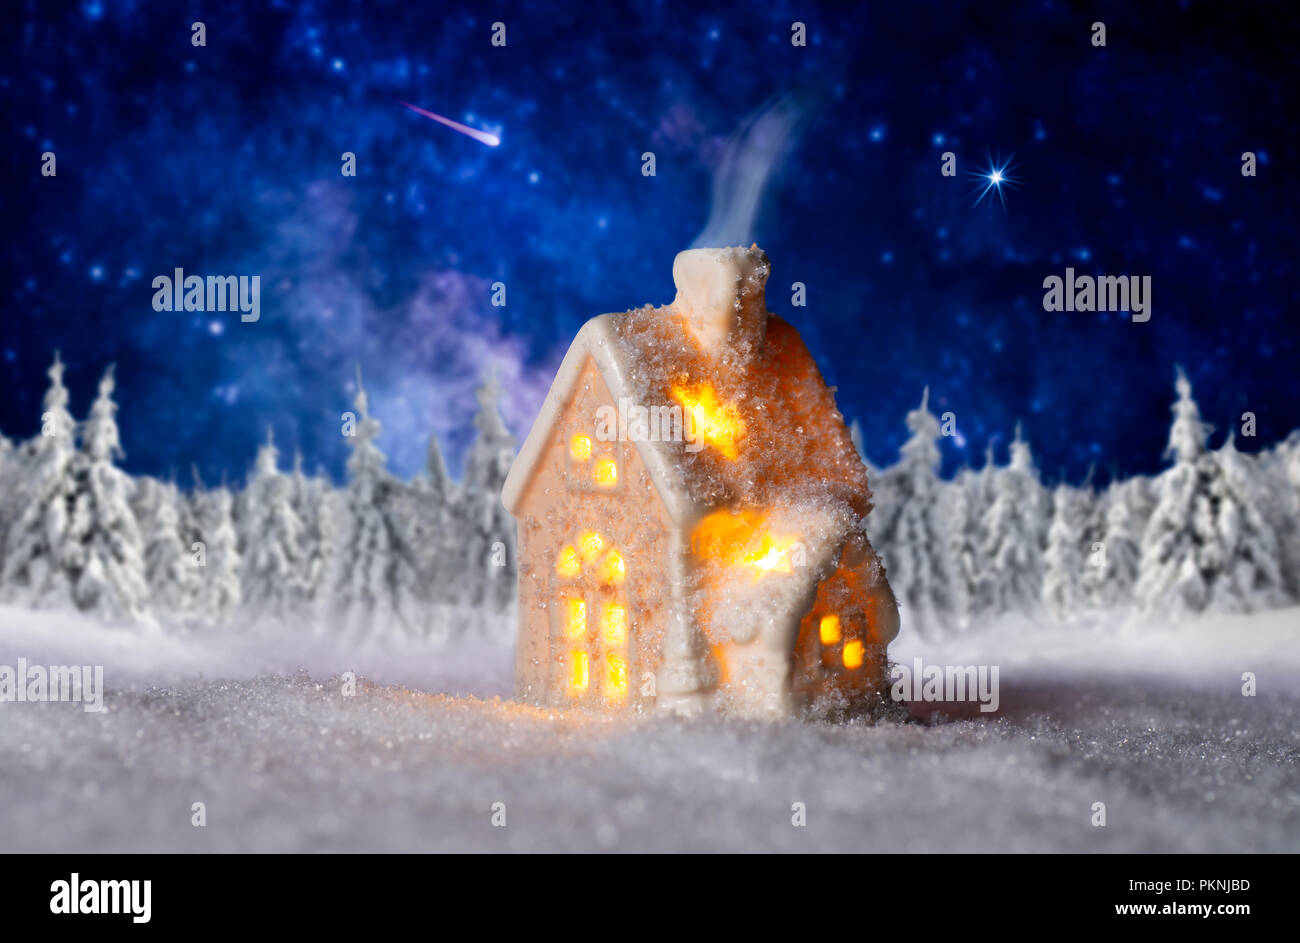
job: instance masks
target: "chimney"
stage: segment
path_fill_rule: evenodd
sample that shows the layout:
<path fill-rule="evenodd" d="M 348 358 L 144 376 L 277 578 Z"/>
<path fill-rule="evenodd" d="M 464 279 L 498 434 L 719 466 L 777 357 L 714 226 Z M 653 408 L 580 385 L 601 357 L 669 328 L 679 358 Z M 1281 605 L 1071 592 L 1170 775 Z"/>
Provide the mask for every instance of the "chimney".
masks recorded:
<path fill-rule="evenodd" d="M 684 317 L 688 328 L 705 351 L 718 355 L 726 350 L 755 351 L 764 343 L 767 315 L 764 287 L 770 271 L 768 256 L 755 245 L 748 248 L 701 248 L 682 251 L 675 257 L 672 274 L 678 291 L 672 307 Z"/>

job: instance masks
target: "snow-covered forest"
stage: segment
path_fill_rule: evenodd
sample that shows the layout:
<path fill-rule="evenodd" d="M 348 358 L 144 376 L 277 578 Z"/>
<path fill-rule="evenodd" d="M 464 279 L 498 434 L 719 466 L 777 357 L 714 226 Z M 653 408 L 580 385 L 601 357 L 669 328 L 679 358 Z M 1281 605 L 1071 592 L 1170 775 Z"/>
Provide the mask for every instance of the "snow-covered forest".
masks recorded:
<path fill-rule="evenodd" d="M 490 380 L 480 387 L 475 437 L 461 483 L 450 479 L 435 437 L 430 437 L 426 470 L 408 482 L 387 471 L 378 423 L 359 377 L 353 411 L 342 415 L 341 434 L 350 452 L 345 487 L 303 472 L 301 457 L 284 457 L 270 438 L 259 449 L 242 491 L 195 481 L 190 487 L 122 472 L 113 371 L 106 372 L 84 422 L 74 420 L 58 357 L 49 369 L 39 434 L 18 446 L 0 437 L 0 601 L 30 608 L 73 608 L 112 622 L 138 622 L 182 629 L 257 625 L 444 641 L 468 633 L 508 640 L 515 579 L 514 526 L 498 498 L 516 446 L 498 411 L 499 388 Z M 952 480 L 939 475 L 942 427 L 925 397 L 905 418 L 911 434 L 895 464 L 879 470 L 868 462 L 875 506 L 867 525 L 903 611 L 905 627 L 932 638 L 1011 618 L 1063 622 L 1272 608 L 1300 602 L 1300 432 L 1254 456 L 1239 451 L 1230 432 L 1213 451 L 1188 380 L 1179 373 L 1163 473 L 1113 482 L 1104 489 L 1042 482 L 1028 443 L 1017 432 L 1007 464 L 962 469 Z"/>
<path fill-rule="evenodd" d="M 190 489 L 148 477 L 131 478 L 115 464 L 121 458 L 112 369 L 105 373 L 87 419 L 77 424 L 71 413 L 60 360 L 50 366 L 39 435 L 16 447 L 0 436 L 0 601 L 31 608 L 75 608 L 109 622 L 134 622 L 186 629 L 251 625 L 444 640 L 463 633 L 502 635 L 515 584 L 513 523 L 500 504 L 499 493 L 516 447 L 499 413 L 497 384 L 488 380 L 478 390 L 477 436 L 466 458 L 462 483 L 450 480 L 436 438 L 430 437 L 426 471 L 408 482 L 389 473 L 380 443 L 381 430 L 359 376 L 353 409 L 341 416 L 341 435 L 349 451 L 346 487 L 303 471 L 301 456 L 286 461 L 270 437 L 260 446 L 242 491 L 195 481 Z"/>
<path fill-rule="evenodd" d="M 908 624 L 932 637 L 1010 618 L 1057 622 L 1174 621 L 1196 612 L 1251 612 L 1300 602 L 1300 431 L 1254 456 L 1238 450 L 1231 430 L 1217 449 L 1208 447 L 1211 427 L 1202 419 L 1188 378 L 1179 370 L 1165 455 L 1168 467 L 1159 474 L 1114 481 L 1106 488 L 1043 483 L 1028 443 L 1017 430 L 1006 465 L 996 465 L 989 454 L 981 469 L 963 468 L 951 481 L 939 478 L 941 426 L 925 396 L 906 419 L 910 434 L 895 465 L 878 471 L 867 461 L 876 505 L 867 525 Z"/>

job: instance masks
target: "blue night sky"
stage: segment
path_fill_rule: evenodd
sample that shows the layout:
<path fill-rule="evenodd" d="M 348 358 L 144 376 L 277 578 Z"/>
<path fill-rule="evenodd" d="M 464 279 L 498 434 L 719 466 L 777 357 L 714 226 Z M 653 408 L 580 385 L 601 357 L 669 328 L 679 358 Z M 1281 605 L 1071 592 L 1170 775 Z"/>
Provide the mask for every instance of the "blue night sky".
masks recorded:
<path fill-rule="evenodd" d="M 104 367 L 116 362 L 126 467 L 135 473 L 241 479 L 269 423 L 282 447 L 339 477 L 346 452 L 338 415 L 350 407 L 354 364 L 360 362 L 394 470 L 414 474 L 435 429 L 455 470 L 470 436 L 474 385 L 489 367 L 503 380 L 507 422 L 523 437 L 568 342 L 588 316 L 672 299 L 671 260 L 701 232 L 709 215 L 714 172 L 734 131 L 782 93 L 799 89 L 799 123 L 768 181 L 751 235 L 773 260 L 768 306 L 800 328 L 875 462 L 891 462 L 905 433 L 903 418 L 928 383 L 936 412 L 954 411 L 962 437 L 944 443 L 947 470 L 1004 445 L 1020 419 L 1048 479 L 1158 470 L 1176 363 L 1186 367 L 1217 443 L 1245 409 L 1258 414 L 1260 448 L 1300 425 L 1295 251 L 1297 15 L 1284 5 L 1160 4 L 873 4 L 873 9 L 779 2 L 707 9 L 704 3 L 495 4 L 322 3 L 100 3 L 6 3 L 0 64 L 6 251 L 0 259 L 0 431 L 17 438 L 37 432 L 47 363 L 61 349 L 79 418 Z M 1151 275 L 1152 317 L 1042 311 L 1043 279 L 1069 266 L 1082 273 Z M 234 313 L 154 312 L 151 280 L 178 267 L 193 275 L 261 275 L 261 321 L 244 325 Z M 987 156 L 1013 157 L 1018 187 L 975 205 Z M 501 136 L 494 149 L 402 108 L 398 98 Z M 805 282 L 809 306 L 791 309 L 789 285 Z M 808 24 L 807 48 L 789 44 L 792 21 Z M 958 155 L 958 178 L 939 175 L 944 150 Z M 1107 23 L 1107 48 L 1089 44 L 1093 20 Z M 40 176 L 43 151 L 56 152 L 58 177 Z M 507 47 L 490 45 L 492 21 L 507 23 Z M 1258 153 L 1258 177 L 1240 175 L 1245 150 Z M 207 47 L 191 46 L 192 21 L 206 22 Z M 340 175 L 342 152 L 357 154 L 357 177 Z M 507 307 L 490 305 L 492 282 L 507 284 Z M 657 177 L 641 176 L 642 152 L 656 152 Z"/>

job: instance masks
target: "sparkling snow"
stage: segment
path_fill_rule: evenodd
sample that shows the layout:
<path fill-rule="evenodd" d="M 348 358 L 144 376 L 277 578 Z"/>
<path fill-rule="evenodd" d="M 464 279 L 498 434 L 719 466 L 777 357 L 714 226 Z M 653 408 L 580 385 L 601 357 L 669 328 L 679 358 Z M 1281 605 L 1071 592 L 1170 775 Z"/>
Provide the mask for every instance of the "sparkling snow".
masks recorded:
<path fill-rule="evenodd" d="M 81 618 L 0 607 L 0 664 L 103 664 L 106 711 L 86 714 L 78 704 L 0 703 L 0 851 L 544 851 L 1299 851 L 1300 835 L 1300 609 L 1208 620 L 1172 630 L 1010 627 L 945 643 L 920 643 L 905 630 L 890 652 L 897 662 L 1000 665 L 1001 709 L 993 720 L 974 706 L 914 705 L 912 722 L 844 725 L 667 718 L 614 719 L 545 712 L 508 702 L 512 671 L 510 647 L 401 648 L 294 633 L 184 636 L 104 627 Z M 1258 674 L 1258 697 L 1241 696 L 1243 671 Z M 1093 802 L 1106 802 L 1107 828 L 1090 826 Z M 345 670 L 361 675 L 354 697 L 341 694 Z M 194 802 L 206 804 L 207 827 L 191 826 Z M 805 803 L 807 827 L 790 824 L 794 802 Z M 496 802 L 505 803 L 506 827 L 491 825 Z"/>

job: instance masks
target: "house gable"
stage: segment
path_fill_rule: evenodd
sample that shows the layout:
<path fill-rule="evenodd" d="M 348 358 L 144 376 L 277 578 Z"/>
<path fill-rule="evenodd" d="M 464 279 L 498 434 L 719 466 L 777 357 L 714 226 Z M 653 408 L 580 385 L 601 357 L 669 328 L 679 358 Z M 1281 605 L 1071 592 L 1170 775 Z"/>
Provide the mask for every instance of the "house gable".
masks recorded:
<path fill-rule="evenodd" d="M 559 705 L 609 701 L 635 704 L 643 701 L 639 679 L 658 670 L 669 591 L 664 580 L 672 523 L 636 447 L 625 441 L 608 441 L 596 435 L 597 410 L 614 405 L 614 397 L 591 356 L 577 364 L 576 380 L 539 446 L 537 460 L 513 511 L 519 524 L 520 632 L 515 666 L 520 695 L 532 701 Z"/>

